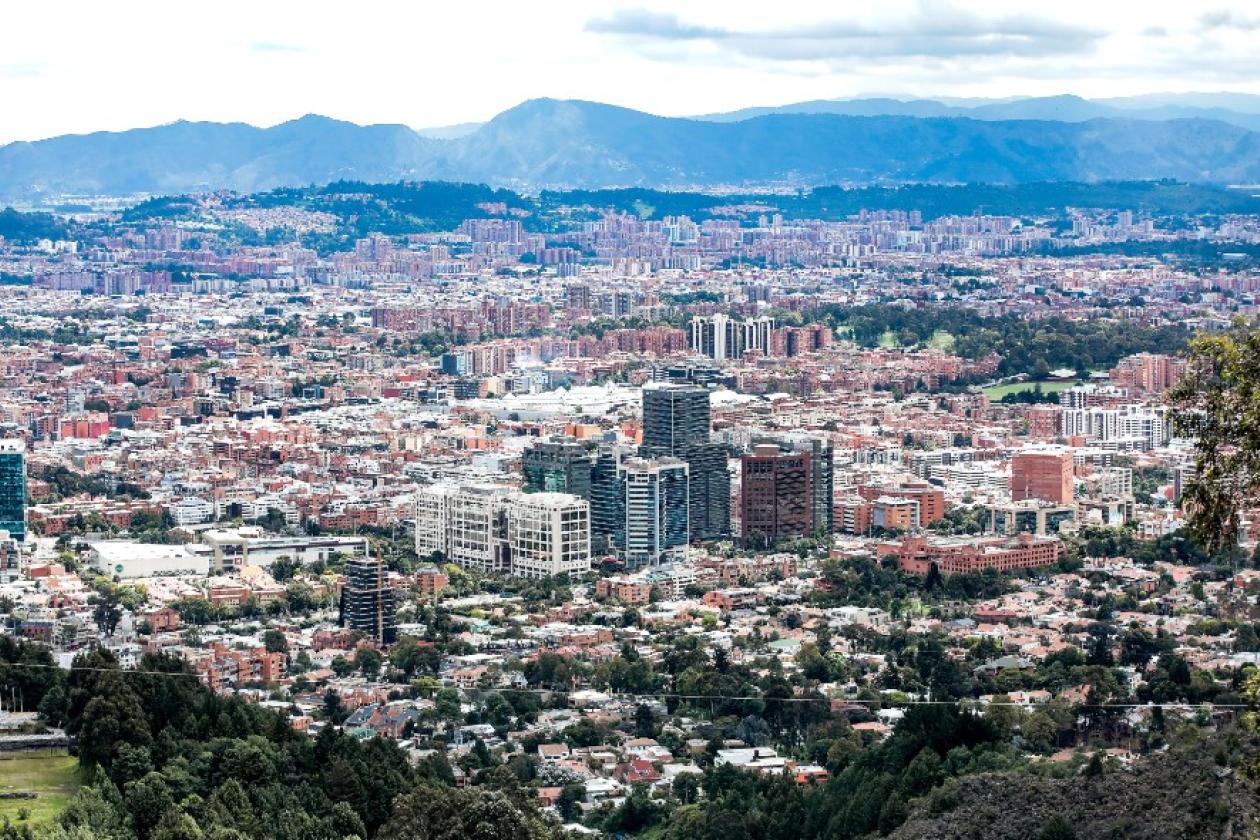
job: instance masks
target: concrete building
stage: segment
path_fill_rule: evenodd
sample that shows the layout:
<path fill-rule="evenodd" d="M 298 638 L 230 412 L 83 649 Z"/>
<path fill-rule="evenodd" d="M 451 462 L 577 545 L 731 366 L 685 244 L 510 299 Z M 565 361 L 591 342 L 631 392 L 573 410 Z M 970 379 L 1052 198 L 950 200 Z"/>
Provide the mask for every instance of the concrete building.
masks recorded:
<path fill-rule="evenodd" d="M 814 529 L 811 456 L 806 453 L 784 453 L 775 444 L 759 444 L 752 453 L 741 457 L 740 515 L 743 541 L 751 545 L 770 545 L 786 538 L 810 535 Z"/>
<path fill-rule="evenodd" d="M 383 561 L 378 558 L 358 557 L 349 561 L 346 566 L 346 582 L 342 590 L 340 608 L 340 626 L 360 631 L 380 644 L 391 644 L 396 640 L 395 619 L 396 602 L 395 594 L 386 582 L 386 571 Z"/>
<path fill-rule="evenodd" d="M 367 556 L 368 544 L 366 537 L 328 536 L 311 537 L 276 535 L 270 534 L 257 527 L 248 526 L 239 528 L 205 530 L 200 535 L 200 544 L 190 547 L 194 552 L 207 555 L 210 565 L 215 571 L 252 565 L 268 568 L 282 557 L 307 565 L 320 561 L 327 562 L 337 553 L 351 558 Z"/>
<path fill-rule="evenodd" d="M 590 538 L 590 506 L 586 500 L 567 493 L 533 493 L 511 500 L 508 506 L 507 525 L 512 573 L 517 576 L 536 579 L 562 574 L 578 574 L 589 570 L 591 561 Z"/>
<path fill-rule="evenodd" d="M 503 573 L 539 578 L 562 573 L 578 573 L 589 569 L 591 553 L 591 526 L 590 503 L 574 495 L 561 493 L 522 493 L 501 485 L 484 484 L 462 485 L 443 483 L 420 488 L 416 503 L 416 552 L 423 558 L 438 555 L 462 568 L 483 573 Z"/>
<path fill-rule="evenodd" d="M 93 543 L 88 554 L 90 564 L 102 574 L 110 578 L 123 579 L 150 577 L 206 577 L 210 571 L 210 553 L 196 550 L 196 546 L 149 544 L 132 541 L 110 540 Z"/>
<path fill-rule="evenodd" d="M 1015 453 L 1012 460 L 1011 495 L 1013 500 L 1037 499 L 1062 504 L 1070 504 L 1074 497 L 1074 463 L 1072 453 L 1064 448 L 1022 450 Z"/>

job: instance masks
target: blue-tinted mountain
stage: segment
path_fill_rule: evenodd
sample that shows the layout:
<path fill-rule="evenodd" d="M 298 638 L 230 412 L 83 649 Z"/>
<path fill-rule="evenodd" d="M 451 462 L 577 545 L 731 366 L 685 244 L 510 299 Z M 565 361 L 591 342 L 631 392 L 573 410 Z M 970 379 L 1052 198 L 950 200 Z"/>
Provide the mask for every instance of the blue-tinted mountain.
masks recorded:
<path fill-rule="evenodd" d="M 917 182 L 967 182 L 1018 183 L 1034 181 L 1174 178 L 1192 181 L 1235 182 L 1260 178 L 1260 134 L 1209 119 L 1157 121 L 1103 119 L 1075 122 L 1020 120 L 989 121 L 955 117 L 857 116 L 825 114 L 773 114 L 730 123 L 660 117 L 606 105 L 576 101 L 532 100 L 501 114 L 454 147 L 449 175 L 519 186 L 687 186 Z"/>
<path fill-rule="evenodd" d="M 241 124 L 181 122 L 149 129 L 61 137 L 0 147 L 0 198 L 25 199 L 81 194 L 166 194 L 224 189 L 247 192 L 344 180 L 376 182 L 446 179 L 526 189 L 633 187 L 698 188 L 966 182 L 1016 184 L 1033 182 L 1173 179 L 1205 183 L 1260 183 L 1260 133 L 1216 119 L 1089 118 L 1094 102 L 1058 98 L 1059 120 L 1034 119 L 1048 104 L 1034 100 L 973 106 L 985 119 L 935 114 L 927 105 L 918 114 L 773 113 L 730 122 L 662 117 L 600 103 L 544 99 L 526 101 L 460 137 L 430 138 L 402 125 L 360 125 L 312 116 L 264 129 Z M 1013 118 L 993 119 L 999 105 L 1019 112 Z"/>
<path fill-rule="evenodd" d="M 807 101 L 779 106 L 745 108 L 737 111 L 704 115 L 695 119 L 718 122 L 734 122 L 772 114 L 833 114 L 855 116 L 961 117 L 994 121 L 1019 120 L 1040 120 L 1078 122 L 1096 119 L 1125 119 L 1155 121 L 1179 119 L 1209 119 L 1260 131 L 1260 97 L 1229 94 L 1166 94 L 1160 95 L 1093 100 L 1068 95 L 1000 100 L 972 100 L 964 102 L 948 102 L 926 99 L 867 98 Z"/>
<path fill-rule="evenodd" d="M 165 193 L 229 189 L 247 191 L 341 179 L 389 180 L 420 175 L 412 166 L 427 159 L 429 141 L 401 124 L 364 126 L 312 115 L 269 128 L 259 128 L 241 123 L 181 122 L 145 129 L 64 136 L 33 142 L 17 142 L 0 147 L 0 195 L 15 197 L 68 194 L 102 194 Z"/>

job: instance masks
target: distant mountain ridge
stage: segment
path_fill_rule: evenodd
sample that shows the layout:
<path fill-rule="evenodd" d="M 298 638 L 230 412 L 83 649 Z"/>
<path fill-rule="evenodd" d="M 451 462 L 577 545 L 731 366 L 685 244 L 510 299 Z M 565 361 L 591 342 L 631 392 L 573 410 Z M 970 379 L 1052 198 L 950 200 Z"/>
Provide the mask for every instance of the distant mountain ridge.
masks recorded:
<path fill-rule="evenodd" d="M 1145 103 L 1129 109 L 1060 96 L 1054 100 L 1021 100 L 962 107 L 927 101 L 865 100 L 816 104 L 816 111 L 792 112 L 793 105 L 738 117 L 668 118 L 595 102 L 546 99 L 528 100 L 482 124 L 422 132 L 400 125 L 360 125 L 312 115 L 264 129 L 238 123 L 183 122 L 122 132 L 67 136 L 0 146 L 0 198 L 26 200 L 65 195 L 167 194 L 225 189 L 247 192 L 345 179 L 372 182 L 439 179 L 478 182 L 524 190 L 609 187 L 706 188 L 809 187 L 828 184 L 864 184 L 1137 180 L 1165 178 L 1212 183 L 1260 182 L 1260 133 L 1244 126 L 1209 118 L 1147 119 Z M 825 106 L 863 113 L 817 112 Z M 1122 116 L 1093 116 L 1099 107 Z M 1058 120 L 1040 116 L 1057 108 Z"/>
<path fill-rule="evenodd" d="M 1166 121 L 1176 119 L 1203 119 L 1219 121 L 1260 132 L 1260 97 L 1237 94 L 1170 95 L 1092 100 L 1072 95 L 1022 98 L 1013 100 L 975 101 L 961 104 L 929 99 L 902 99 L 883 97 L 807 101 L 779 106 L 746 108 L 730 112 L 701 115 L 694 119 L 719 122 L 735 122 L 770 114 L 832 114 L 856 116 L 964 117 L 988 121 L 1019 120 L 1041 120 L 1075 122 L 1097 119 L 1128 119 L 1150 121 Z"/>

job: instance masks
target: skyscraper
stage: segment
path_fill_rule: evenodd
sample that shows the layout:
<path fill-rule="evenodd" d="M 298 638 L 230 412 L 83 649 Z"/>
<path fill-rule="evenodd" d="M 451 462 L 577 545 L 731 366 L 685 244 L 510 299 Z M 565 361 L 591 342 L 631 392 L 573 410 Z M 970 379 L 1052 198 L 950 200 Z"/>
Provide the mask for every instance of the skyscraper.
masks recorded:
<path fill-rule="evenodd" d="M 396 603 L 394 593 L 385 580 L 385 567 L 381 558 L 355 557 L 346 562 L 347 579 L 341 594 L 341 625 L 361 632 L 382 644 L 392 644 L 396 639 L 395 616 Z"/>
<path fill-rule="evenodd" d="M 652 383 L 643 388 L 643 439 L 641 454 L 647 458 L 671 457 L 685 460 L 689 467 L 689 506 L 690 534 L 692 539 L 714 539 L 730 533 L 730 480 L 727 470 L 725 449 L 710 442 L 710 394 L 704 388 L 668 383 Z"/>
<path fill-rule="evenodd" d="M 573 494 L 589 501 L 591 494 L 591 476 L 593 460 L 589 451 L 575 439 L 556 436 L 545 440 L 536 441 L 524 450 L 522 458 L 523 462 L 524 488 L 526 492 L 559 492 Z"/>
<path fill-rule="evenodd" d="M 18 439 L 0 440 L 0 531 L 7 531 L 11 538 L 20 542 L 25 541 L 26 529 L 26 481 L 25 442 Z"/>
<path fill-rule="evenodd" d="M 600 447 L 591 474 L 591 509 L 592 551 L 605 552 L 624 545 L 625 527 L 625 492 L 621 464 L 635 453 L 632 446 L 618 444 L 607 444 Z"/>
<path fill-rule="evenodd" d="M 657 565 L 685 557 L 686 546 L 689 540 L 688 465 L 680 459 L 662 458 L 657 460 L 629 459 L 622 463 L 621 472 L 625 495 L 625 516 L 624 541 L 619 547 L 627 567 L 633 569 Z"/>
<path fill-rule="evenodd" d="M 752 545 L 771 545 L 782 539 L 809 535 L 814 530 L 811 455 L 803 452 L 783 452 L 775 444 L 761 444 L 750 454 L 742 457 L 741 505 L 740 510 L 744 543 Z"/>
<path fill-rule="evenodd" d="M 784 435 L 776 439 L 781 447 L 787 451 L 810 454 L 811 473 L 812 525 L 814 531 L 822 531 L 829 534 L 834 531 L 834 453 L 831 441 L 826 437 L 796 432 Z"/>

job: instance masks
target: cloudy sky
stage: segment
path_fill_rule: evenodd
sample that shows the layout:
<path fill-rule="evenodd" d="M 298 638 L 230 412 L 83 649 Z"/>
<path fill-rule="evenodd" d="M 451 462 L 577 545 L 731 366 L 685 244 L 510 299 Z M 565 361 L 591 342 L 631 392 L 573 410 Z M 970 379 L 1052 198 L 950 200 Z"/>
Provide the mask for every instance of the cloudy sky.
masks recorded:
<path fill-rule="evenodd" d="M 1055 2 L 932 0 L 796 2 L 535 0 L 384 2 L 380 0 L 222 0 L 201 4 L 151 0 L 42 0 L 38 3 L 5 3 L 0 30 L 0 142 L 103 129 L 113 130 L 185 119 L 238 120 L 266 126 L 312 112 L 360 122 L 396 122 L 423 127 L 482 120 L 529 97 L 591 98 L 671 116 L 807 100 L 868 95 L 982 97 L 1071 93 L 1095 97 L 1169 91 L 1260 92 L 1260 4 L 1244 0 L 1175 2 L 1164 0 L 1059 0 Z"/>

